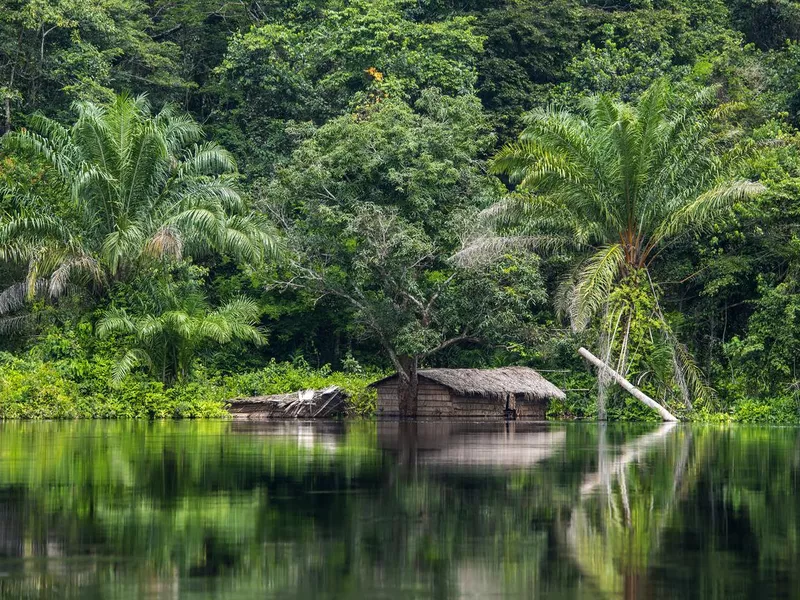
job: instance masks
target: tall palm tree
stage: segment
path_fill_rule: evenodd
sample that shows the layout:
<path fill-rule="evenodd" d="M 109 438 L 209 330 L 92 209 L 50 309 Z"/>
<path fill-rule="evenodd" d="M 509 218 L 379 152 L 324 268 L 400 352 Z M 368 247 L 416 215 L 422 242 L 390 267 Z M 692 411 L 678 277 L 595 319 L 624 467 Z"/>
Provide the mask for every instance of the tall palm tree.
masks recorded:
<path fill-rule="evenodd" d="M 131 315 L 126 309 L 116 308 L 108 309 L 97 324 L 96 332 L 99 337 L 121 336 L 121 344 L 128 347 L 114 366 L 113 379 L 119 383 L 136 367 L 146 367 L 154 375 L 169 383 L 183 379 L 190 374 L 193 362 L 201 349 L 209 344 L 225 344 L 234 341 L 244 341 L 259 345 L 265 341 L 264 333 L 256 326 L 260 313 L 258 305 L 250 299 L 242 298 L 232 300 L 216 310 L 211 310 L 204 295 L 197 290 L 180 293 L 167 289 L 161 301 L 163 309 L 156 314 Z"/>
<path fill-rule="evenodd" d="M 764 190 L 761 184 L 735 177 L 743 153 L 720 151 L 720 138 L 713 131 L 713 111 L 707 109 L 715 97 L 711 89 L 681 107 L 666 81 L 656 82 L 635 105 L 625 104 L 604 95 L 588 98 L 577 113 L 548 108 L 526 114 L 525 127 L 518 141 L 508 144 L 492 159 L 493 172 L 506 175 L 517 187 L 515 192 L 485 213 L 495 232 L 475 241 L 461 256 L 512 242 L 542 249 L 572 249 L 579 260 L 559 294 L 559 307 L 568 315 L 575 330 L 582 330 L 602 315 L 608 349 L 615 348 L 619 369 L 625 371 L 632 326 L 641 313 L 627 291 L 645 289 L 651 294 L 649 319 L 656 317 L 660 336 L 671 349 L 672 373 L 688 401 L 687 377 L 699 392 L 702 388 L 684 347 L 674 340 L 659 308 L 657 287 L 652 283 L 652 269 L 669 245 L 686 233 L 710 224 L 723 210 Z M 510 238 L 496 235 L 510 232 Z"/>
<path fill-rule="evenodd" d="M 213 142 L 203 142 L 201 127 L 189 117 L 169 106 L 154 114 L 146 98 L 121 95 L 108 105 L 81 103 L 74 105 L 79 117 L 70 129 L 44 116 L 33 116 L 30 129 L 9 133 L 2 139 L 6 149 L 28 153 L 43 161 L 63 184 L 64 200 L 56 207 L 20 198 L 14 214 L 0 215 L 0 258 L 27 264 L 27 278 L 0 295 L 0 314 L 14 308 L 39 291 L 53 298 L 64 292 L 68 283 L 91 282 L 98 286 L 130 277 L 138 264 L 146 258 L 180 258 L 184 253 L 225 252 L 242 261 L 257 262 L 277 253 L 278 240 L 266 218 L 249 212 L 235 184 L 235 164 L 231 155 Z"/>

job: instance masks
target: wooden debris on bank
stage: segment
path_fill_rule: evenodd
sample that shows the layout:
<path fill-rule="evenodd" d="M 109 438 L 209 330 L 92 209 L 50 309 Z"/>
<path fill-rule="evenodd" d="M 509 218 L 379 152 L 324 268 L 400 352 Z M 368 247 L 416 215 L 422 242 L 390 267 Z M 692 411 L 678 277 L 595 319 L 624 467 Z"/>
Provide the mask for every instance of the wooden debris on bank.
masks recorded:
<path fill-rule="evenodd" d="M 347 395 L 339 386 L 331 386 L 321 390 L 305 390 L 284 394 L 241 398 L 237 398 L 231 401 L 228 410 L 234 419 L 242 420 L 329 418 L 344 415 Z"/>

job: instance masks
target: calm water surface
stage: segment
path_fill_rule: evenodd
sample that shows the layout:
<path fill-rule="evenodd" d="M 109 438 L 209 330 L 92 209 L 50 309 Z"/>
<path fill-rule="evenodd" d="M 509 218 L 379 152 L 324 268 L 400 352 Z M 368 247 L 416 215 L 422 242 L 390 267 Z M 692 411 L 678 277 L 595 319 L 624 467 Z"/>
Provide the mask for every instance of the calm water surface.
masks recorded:
<path fill-rule="evenodd" d="M 82 423 L 0 423 L 0 598 L 218 599 L 593 598 L 794 598 L 800 596 L 800 430 L 787 428 L 660 426 L 606 426 L 593 424 L 303 423 L 256 425 L 226 422 Z"/>

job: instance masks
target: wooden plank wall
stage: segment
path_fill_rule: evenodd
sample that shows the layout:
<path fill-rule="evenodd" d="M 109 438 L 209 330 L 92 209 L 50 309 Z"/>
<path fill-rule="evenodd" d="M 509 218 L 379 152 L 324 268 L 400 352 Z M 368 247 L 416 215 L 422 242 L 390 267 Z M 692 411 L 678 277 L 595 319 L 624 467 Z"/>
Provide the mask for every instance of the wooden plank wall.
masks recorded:
<path fill-rule="evenodd" d="M 418 417 L 482 418 L 505 418 L 505 400 L 451 394 L 448 388 L 437 384 L 420 381 L 418 392 Z M 399 407 L 396 382 L 388 382 L 378 387 L 377 415 L 383 417 L 399 417 Z M 516 400 L 517 417 L 523 419 L 545 419 L 548 405 L 548 400 L 527 401 Z"/>
<path fill-rule="evenodd" d="M 478 418 L 505 418 L 505 401 L 477 396 L 461 396 L 455 395 L 454 399 L 455 415 L 459 417 Z"/>
<path fill-rule="evenodd" d="M 522 419 L 526 419 L 545 420 L 547 411 L 549 406 L 549 400 L 547 399 L 530 400 L 518 399 L 516 403 L 517 418 Z"/>
<path fill-rule="evenodd" d="M 437 384 L 420 381 L 418 392 L 418 415 L 424 417 L 440 417 L 453 415 L 454 409 L 450 391 L 445 387 Z"/>
<path fill-rule="evenodd" d="M 398 387 L 396 382 L 387 382 L 378 386 L 377 391 L 377 416 L 384 416 L 395 417 L 399 416 L 399 406 L 397 392 Z"/>
<path fill-rule="evenodd" d="M 418 388 L 418 417 L 453 416 L 453 408 L 449 390 L 441 385 L 420 381 Z M 396 382 L 389 382 L 378 386 L 378 416 L 399 416 L 398 387 Z"/>

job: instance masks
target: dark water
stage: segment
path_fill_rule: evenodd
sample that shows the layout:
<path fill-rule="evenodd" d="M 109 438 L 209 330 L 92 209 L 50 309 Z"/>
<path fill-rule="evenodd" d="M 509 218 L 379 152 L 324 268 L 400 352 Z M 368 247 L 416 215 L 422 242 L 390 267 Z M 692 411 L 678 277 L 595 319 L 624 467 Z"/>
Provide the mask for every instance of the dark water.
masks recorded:
<path fill-rule="evenodd" d="M 788 598 L 800 595 L 800 430 L 787 428 L 615 426 L 581 424 L 305 423 L 252 426 L 227 422 L 107 423 L 0 423 L 0 598 L 368 599 L 373 598 Z"/>

